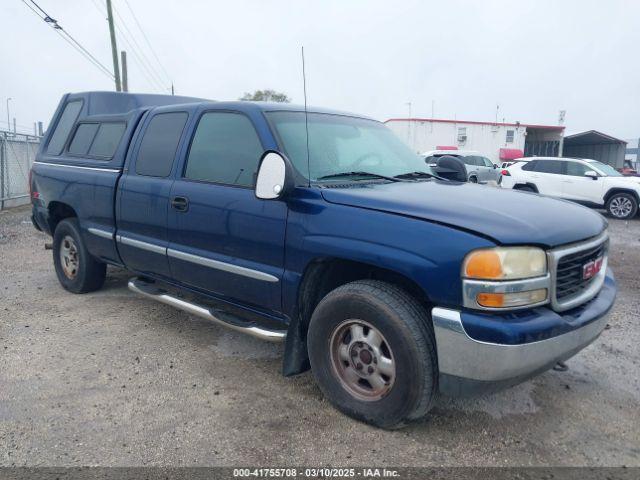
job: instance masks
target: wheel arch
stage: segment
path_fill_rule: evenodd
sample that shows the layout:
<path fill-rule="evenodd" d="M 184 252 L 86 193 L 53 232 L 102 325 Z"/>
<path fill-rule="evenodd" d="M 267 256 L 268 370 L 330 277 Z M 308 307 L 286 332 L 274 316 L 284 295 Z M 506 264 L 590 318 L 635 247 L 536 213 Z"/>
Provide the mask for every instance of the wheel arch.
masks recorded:
<path fill-rule="evenodd" d="M 63 220 L 67 218 L 77 218 L 78 216 L 74 208 L 68 204 L 63 202 L 55 201 L 51 201 L 47 207 L 48 213 L 48 223 L 52 236 L 58 224 Z"/>
<path fill-rule="evenodd" d="M 624 193 L 631 194 L 636 200 L 636 202 L 640 203 L 640 196 L 636 190 L 630 189 L 622 187 L 613 187 L 608 190 L 604 197 L 604 202 L 606 206 L 606 204 L 612 196 L 618 193 Z"/>
<path fill-rule="evenodd" d="M 308 353 L 306 343 L 306 334 L 312 314 L 318 304 L 328 293 L 342 285 L 358 280 L 371 279 L 383 281 L 397 286 L 404 290 L 415 298 L 428 310 L 432 303 L 429 298 L 426 291 L 415 281 L 404 274 L 393 270 L 357 260 L 333 257 L 315 258 L 307 264 L 298 287 L 295 309 L 287 335 L 283 365 L 283 375 L 288 376 L 303 372 L 309 369 Z"/>

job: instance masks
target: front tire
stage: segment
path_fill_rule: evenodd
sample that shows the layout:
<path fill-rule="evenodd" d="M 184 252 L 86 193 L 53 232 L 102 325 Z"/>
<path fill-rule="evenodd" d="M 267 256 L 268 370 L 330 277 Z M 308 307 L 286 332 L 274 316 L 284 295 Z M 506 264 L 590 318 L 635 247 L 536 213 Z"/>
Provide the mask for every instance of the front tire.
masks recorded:
<path fill-rule="evenodd" d="M 106 265 L 98 261 L 88 252 L 81 236 L 78 221 L 74 218 L 68 218 L 60 222 L 55 229 L 52 248 L 54 265 L 59 282 L 66 290 L 75 293 L 85 293 L 101 289 L 106 276 Z"/>
<path fill-rule="evenodd" d="M 638 208 L 638 201 L 632 194 L 620 192 L 612 195 L 607 201 L 606 206 L 607 212 L 613 217 L 619 219 L 627 219 L 632 218 L 637 214 Z"/>
<path fill-rule="evenodd" d="M 388 283 L 364 279 L 344 285 L 329 293 L 317 306 L 312 316 L 307 337 L 309 356 L 313 374 L 323 393 L 336 408 L 355 419 L 383 428 L 397 428 L 422 417 L 430 410 L 437 388 L 437 359 L 433 329 L 427 312 L 419 302 L 404 291 Z"/>

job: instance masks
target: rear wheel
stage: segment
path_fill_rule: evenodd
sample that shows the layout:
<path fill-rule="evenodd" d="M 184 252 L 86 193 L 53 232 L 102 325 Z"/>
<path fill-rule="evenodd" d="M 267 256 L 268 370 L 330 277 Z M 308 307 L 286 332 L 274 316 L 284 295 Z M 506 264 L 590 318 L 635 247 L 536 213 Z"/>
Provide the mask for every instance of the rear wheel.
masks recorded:
<path fill-rule="evenodd" d="M 329 293 L 318 305 L 312 316 L 307 338 L 309 355 L 313 373 L 323 393 L 336 408 L 353 418 L 384 428 L 396 428 L 425 415 L 431 407 L 437 388 L 437 361 L 433 331 L 427 312 L 419 302 L 402 290 L 385 282 L 366 280 L 349 283 Z"/>
<path fill-rule="evenodd" d="M 476 176 L 472 176 L 469 178 L 469 182 L 472 183 L 478 183 L 478 180 Z"/>
<path fill-rule="evenodd" d="M 626 193 L 616 193 L 609 198 L 606 205 L 606 209 L 610 215 L 618 219 L 628 219 L 634 217 L 638 210 L 638 203 L 636 199 L 632 194 Z"/>
<path fill-rule="evenodd" d="M 96 260 L 87 250 L 81 237 L 77 219 L 69 218 L 60 222 L 55 229 L 53 241 L 53 260 L 58 280 L 65 289 L 74 293 L 84 293 L 96 290 L 102 287 L 106 276 L 106 265 Z"/>

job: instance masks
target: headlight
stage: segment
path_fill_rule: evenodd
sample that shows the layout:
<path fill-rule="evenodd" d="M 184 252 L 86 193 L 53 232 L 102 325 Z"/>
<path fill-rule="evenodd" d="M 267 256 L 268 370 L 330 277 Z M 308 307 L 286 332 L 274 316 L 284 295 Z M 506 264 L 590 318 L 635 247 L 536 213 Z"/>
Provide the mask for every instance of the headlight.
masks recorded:
<path fill-rule="evenodd" d="M 537 247 L 498 247 L 494 248 L 477 250 L 468 254 L 463 262 L 462 281 L 464 306 L 472 309 L 489 310 L 505 310 L 523 308 L 528 308 L 545 304 L 549 302 L 550 280 L 547 264 L 547 257 L 545 251 Z"/>
<path fill-rule="evenodd" d="M 545 251 L 536 247 L 498 247 L 496 248 L 477 250 L 467 255 L 463 265 L 463 274 L 464 278 L 487 280 L 510 280 L 531 278 L 545 275 L 547 271 L 547 261 Z"/>

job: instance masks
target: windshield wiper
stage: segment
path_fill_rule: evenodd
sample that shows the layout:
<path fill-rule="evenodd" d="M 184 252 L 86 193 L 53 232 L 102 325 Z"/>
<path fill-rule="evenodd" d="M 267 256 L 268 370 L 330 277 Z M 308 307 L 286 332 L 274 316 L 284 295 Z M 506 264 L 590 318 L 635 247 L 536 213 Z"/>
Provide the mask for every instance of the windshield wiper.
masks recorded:
<path fill-rule="evenodd" d="M 355 176 L 363 176 L 371 178 L 377 178 L 384 179 L 395 182 L 411 181 L 403 178 L 392 177 L 374 173 L 363 171 L 351 171 L 347 172 L 342 172 L 333 174 L 325 175 L 321 177 L 317 178 L 317 180 L 325 180 L 335 178 Z"/>
<path fill-rule="evenodd" d="M 433 174 L 425 172 L 419 171 L 415 171 L 413 172 L 409 172 L 395 176 L 394 178 L 401 179 L 407 179 L 428 178 L 433 178 L 446 181 L 447 179 L 443 177 Z"/>

